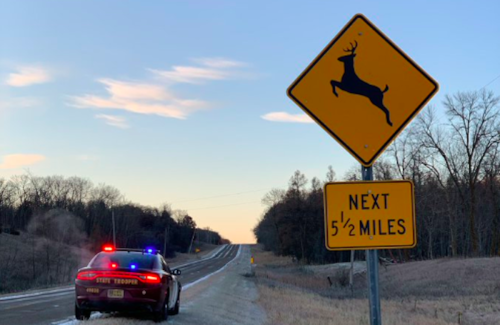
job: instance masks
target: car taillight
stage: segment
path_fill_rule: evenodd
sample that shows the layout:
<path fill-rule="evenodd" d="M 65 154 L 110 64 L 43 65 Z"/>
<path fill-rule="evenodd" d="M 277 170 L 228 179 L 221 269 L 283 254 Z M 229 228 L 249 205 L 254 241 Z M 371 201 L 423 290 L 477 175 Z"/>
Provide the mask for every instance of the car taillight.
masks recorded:
<path fill-rule="evenodd" d="M 158 275 L 154 274 L 144 274 L 146 275 L 141 275 L 138 277 L 145 282 L 148 283 L 155 284 L 160 283 L 160 278 Z"/>
<path fill-rule="evenodd" d="M 97 273 L 93 272 L 85 271 L 81 272 L 80 271 L 77 275 L 77 279 L 82 280 L 92 280 L 96 278 L 97 277 Z"/>
<path fill-rule="evenodd" d="M 136 279 L 144 283 L 153 284 L 157 284 L 161 283 L 161 279 L 159 275 L 154 273 L 141 273 L 131 272 L 109 271 L 99 271 L 93 270 L 95 271 L 82 271 L 77 274 L 77 280 L 85 280 L 90 281 L 100 277 L 109 278 L 121 278 Z"/>
<path fill-rule="evenodd" d="M 147 282 L 155 283 L 159 283 L 160 282 L 160 278 L 158 276 L 154 275 L 150 275 L 146 276 L 146 278 Z"/>

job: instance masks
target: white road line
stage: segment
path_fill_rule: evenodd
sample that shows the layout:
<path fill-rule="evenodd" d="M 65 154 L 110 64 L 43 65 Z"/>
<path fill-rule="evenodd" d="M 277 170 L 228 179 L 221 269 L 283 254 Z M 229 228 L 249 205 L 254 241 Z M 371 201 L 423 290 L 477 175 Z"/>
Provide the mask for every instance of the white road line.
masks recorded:
<path fill-rule="evenodd" d="M 215 258 L 213 257 L 217 254 L 227 246 L 228 245 L 224 245 L 214 252 L 209 256 L 205 258 L 195 261 L 180 265 L 176 266 L 171 266 L 175 268 L 180 268 L 188 266 L 194 264 L 210 259 Z"/>
<path fill-rule="evenodd" d="M 0 302 L 4 305 L 15 304 L 22 302 L 33 302 L 30 304 L 35 304 L 40 302 L 41 298 L 46 300 L 52 298 L 56 298 L 69 295 L 70 294 L 75 291 L 74 290 L 73 288 L 72 290 L 65 292 L 59 292 L 48 294 L 42 296 L 38 295 L 34 296 L 21 297 L 14 299 L 2 301 Z"/>
<path fill-rule="evenodd" d="M 233 249 L 237 249 L 238 248 L 234 245 L 231 245 L 233 246 L 229 246 L 231 247 L 227 250 L 222 258 L 226 258 L 231 253 Z"/>
<path fill-rule="evenodd" d="M 225 248 L 218 252 L 213 258 L 214 259 L 219 259 L 220 257 L 227 248 L 225 246 Z"/>
<path fill-rule="evenodd" d="M 15 300 L 23 298 L 33 297 L 42 295 L 46 295 L 56 293 L 74 291 L 74 286 L 70 286 L 72 287 L 45 291 L 38 292 L 34 293 L 30 293 L 12 296 L 2 297 L 0 297 L 0 301 L 4 301 Z"/>
<path fill-rule="evenodd" d="M 182 287 L 183 290 L 186 290 L 195 285 L 205 280 L 218 273 L 222 271 L 239 257 L 240 253 L 241 253 L 242 245 L 239 245 L 239 248 L 237 253 L 235 257 L 227 263 L 221 268 L 214 272 L 209 274 L 204 277 L 197 280 Z"/>
<path fill-rule="evenodd" d="M 231 250 L 232 246 L 227 246 L 227 248 L 223 250 L 217 255 L 216 259 L 222 259 L 224 254 L 228 251 Z"/>
<path fill-rule="evenodd" d="M 220 258 L 226 258 L 230 253 L 233 249 L 234 246 L 233 246 L 229 249 L 228 249 L 226 253 L 225 253 L 223 257 Z"/>

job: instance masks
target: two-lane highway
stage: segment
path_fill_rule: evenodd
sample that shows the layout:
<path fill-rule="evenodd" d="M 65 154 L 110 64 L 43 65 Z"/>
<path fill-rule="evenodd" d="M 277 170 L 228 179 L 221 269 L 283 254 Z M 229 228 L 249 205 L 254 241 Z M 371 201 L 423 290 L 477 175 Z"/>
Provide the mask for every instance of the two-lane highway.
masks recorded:
<path fill-rule="evenodd" d="M 0 325 L 43 325 L 56 323 L 74 316 L 74 287 L 69 287 L 61 289 L 44 291 L 36 294 L 24 295 L 19 295 L 15 297 L 5 298 L 0 298 Z M 227 245 L 208 258 L 177 266 L 174 264 L 169 265 L 172 269 L 179 268 L 182 272 L 180 280 L 184 289 L 189 288 L 192 284 L 205 278 L 221 269 L 237 256 L 239 245 Z M 181 295 L 181 307 L 182 305 L 182 293 Z"/>

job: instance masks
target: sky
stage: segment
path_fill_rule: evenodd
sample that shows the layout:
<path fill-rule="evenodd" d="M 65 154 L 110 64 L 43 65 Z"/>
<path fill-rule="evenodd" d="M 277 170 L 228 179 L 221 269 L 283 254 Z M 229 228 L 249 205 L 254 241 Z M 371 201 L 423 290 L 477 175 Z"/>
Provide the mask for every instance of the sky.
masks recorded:
<path fill-rule="evenodd" d="M 187 210 L 200 227 L 210 227 L 237 244 L 255 242 L 252 230 L 266 209 L 260 200 L 271 188 L 286 188 L 293 172 L 298 169 L 310 179 L 315 176 L 324 181 L 329 164 L 340 177 L 358 162 L 321 128 L 310 120 L 286 95 L 286 89 L 356 13 L 364 14 L 440 84 L 440 90 L 430 103 L 442 111 L 443 96 L 459 91 L 477 90 L 485 86 L 500 96 L 500 32 L 500 1 L 259 1 L 129 1 L 125 0 L 77 1 L 3 1 L 0 16 L 0 179 L 29 171 L 36 175 L 78 176 L 117 187 L 131 202 L 153 206 L 168 203 L 175 209 Z"/>

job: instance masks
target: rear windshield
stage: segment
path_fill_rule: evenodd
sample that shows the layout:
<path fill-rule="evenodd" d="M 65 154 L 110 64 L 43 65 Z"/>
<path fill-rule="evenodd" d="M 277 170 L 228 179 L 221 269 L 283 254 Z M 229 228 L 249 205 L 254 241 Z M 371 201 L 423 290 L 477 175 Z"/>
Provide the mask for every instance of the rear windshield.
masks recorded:
<path fill-rule="evenodd" d="M 156 255 L 138 253 L 134 252 L 120 252 L 106 253 L 102 252 L 97 254 L 90 264 L 90 267 L 97 268 L 111 268 L 111 264 L 116 263 L 118 268 L 145 269 L 156 269 L 161 267 L 158 264 Z"/>

